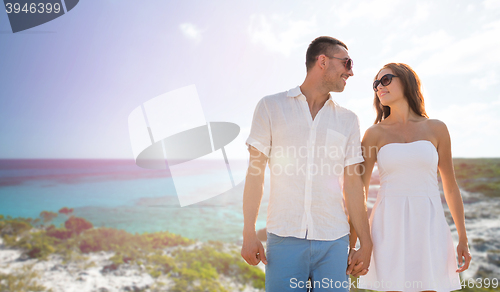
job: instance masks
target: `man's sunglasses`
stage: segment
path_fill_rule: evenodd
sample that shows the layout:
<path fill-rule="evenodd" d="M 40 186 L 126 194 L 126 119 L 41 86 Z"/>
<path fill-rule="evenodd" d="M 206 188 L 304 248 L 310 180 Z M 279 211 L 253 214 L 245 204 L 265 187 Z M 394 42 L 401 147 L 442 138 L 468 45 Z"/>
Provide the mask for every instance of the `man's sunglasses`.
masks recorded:
<path fill-rule="evenodd" d="M 333 58 L 338 59 L 344 61 L 345 64 L 344 65 L 346 70 L 348 71 L 352 70 L 353 66 L 353 60 L 349 58 L 345 59 L 346 58 L 341 58 L 326 56 L 329 58 Z"/>
<path fill-rule="evenodd" d="M 380 80 L 375 80 L 373 84 L 373 89 L 376 93 L 378 90 L 378 85 L 381 84 L 384 86 L 388 86 L 391 82 L 393 77 L 398 77 L 398 76 L 391 74 L 387 74 L 383 76 L 382 76 Z"/>

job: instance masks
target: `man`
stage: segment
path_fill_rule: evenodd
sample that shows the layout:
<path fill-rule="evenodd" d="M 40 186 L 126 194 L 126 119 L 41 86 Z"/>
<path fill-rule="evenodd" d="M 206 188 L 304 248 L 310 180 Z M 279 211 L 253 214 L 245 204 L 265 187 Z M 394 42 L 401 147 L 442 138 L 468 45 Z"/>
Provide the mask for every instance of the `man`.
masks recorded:
<path fill-rule="evenodd" d="M 333 101 L 329 92 L 343 92 L 348 77 L 353 76 L 352 63 L 345 44 L 331 37 L 319 37 L 312 41 L 306 53 L 307 75 L 302 85 L 288 91 L 264 97 L 256 107 L 251 130 L 247 143 L 250 154 L 250 164 L 247 173 L 243 200 L 244 222 L 242 257 L 251 265 L 257 265 L 261 260 L 266 266 L 266 291 L 276 292 L 289 291 L 304 291 L 309 285 L 316 291 L 349 291 L 347 273 L 355 276 L 367 274 L 372 247 L 366 210 L 360 165 L 363 161 L 360 144 L 359 122 L 356 115 Z M 264 172 L 268 161 L 271 174 L 271 188 L 267 219 L 267 255 L 256 235 L 255 225 L 263 192 Z M 349 252 L 349 223 L 343 204 L 344 197 L 351 222 L 360 240 L 360 249 Z"/>

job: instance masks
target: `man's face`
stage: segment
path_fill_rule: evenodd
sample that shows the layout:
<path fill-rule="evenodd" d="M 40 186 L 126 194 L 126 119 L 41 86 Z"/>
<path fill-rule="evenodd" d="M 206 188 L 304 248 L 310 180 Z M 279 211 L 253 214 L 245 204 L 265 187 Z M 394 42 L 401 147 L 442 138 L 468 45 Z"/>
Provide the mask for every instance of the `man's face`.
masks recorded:
<path fill-rule="evenodd" d="M 329 91 L 337 92 L 341 92 L 345 89 L 347 79 L 351 76 L 353 76 L 353 72 L 352 68 L 349 70 L 346 69 L 346 61 L 350 58 L 346 49 L 338 45 L 336 49 L 330 57 L 326 57 L 328 64 L 326 67 L 323 83 Z M 329 58 L 334 57 L 336 58 Z"/>

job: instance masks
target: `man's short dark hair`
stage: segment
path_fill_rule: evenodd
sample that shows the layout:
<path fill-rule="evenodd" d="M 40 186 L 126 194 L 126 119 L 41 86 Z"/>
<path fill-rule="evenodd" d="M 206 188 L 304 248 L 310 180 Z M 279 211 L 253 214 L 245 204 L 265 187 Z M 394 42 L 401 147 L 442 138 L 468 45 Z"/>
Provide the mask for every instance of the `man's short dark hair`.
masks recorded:
<path fill-rule="evenodd" d="M 306 67 L 308 71 L 313 67 L 316 61 L 318 56 L 323 54 L 328 55 L 337 51 L 338 47 L 336 46 L 341 46 L 348 49 L 344 43 L 339 40 L 332 37 L 326 36 L 320 36 L 312 41 L 309 46 L 306 53 Z"/>

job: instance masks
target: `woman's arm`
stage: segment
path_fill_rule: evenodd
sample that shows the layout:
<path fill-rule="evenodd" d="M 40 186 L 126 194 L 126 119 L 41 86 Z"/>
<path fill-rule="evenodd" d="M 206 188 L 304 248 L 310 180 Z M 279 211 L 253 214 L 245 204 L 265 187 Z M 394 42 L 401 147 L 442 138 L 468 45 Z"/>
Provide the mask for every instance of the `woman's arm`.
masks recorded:
<path fill-rule="evenodd" d="M 468 242 L 465 225 L 463 201 L 455 178 L 451 150 L 451 142 L 449 133 L 447 127 L 443 122 L 436 120 L 431 120 L 433 130 L 438 140 L 437 150 L 439 155 L 438 169 L 441 176 L 445 198 L 457 230 L 459 237 L 459 242 L 457 249 L 459 263 L 461 266 L 463 262 L 463 258 L 465 258 L 465 263 L 456 271 L 459 272 L 465 271 L 469 266 L 471 258 L 468 246 Z"/>

